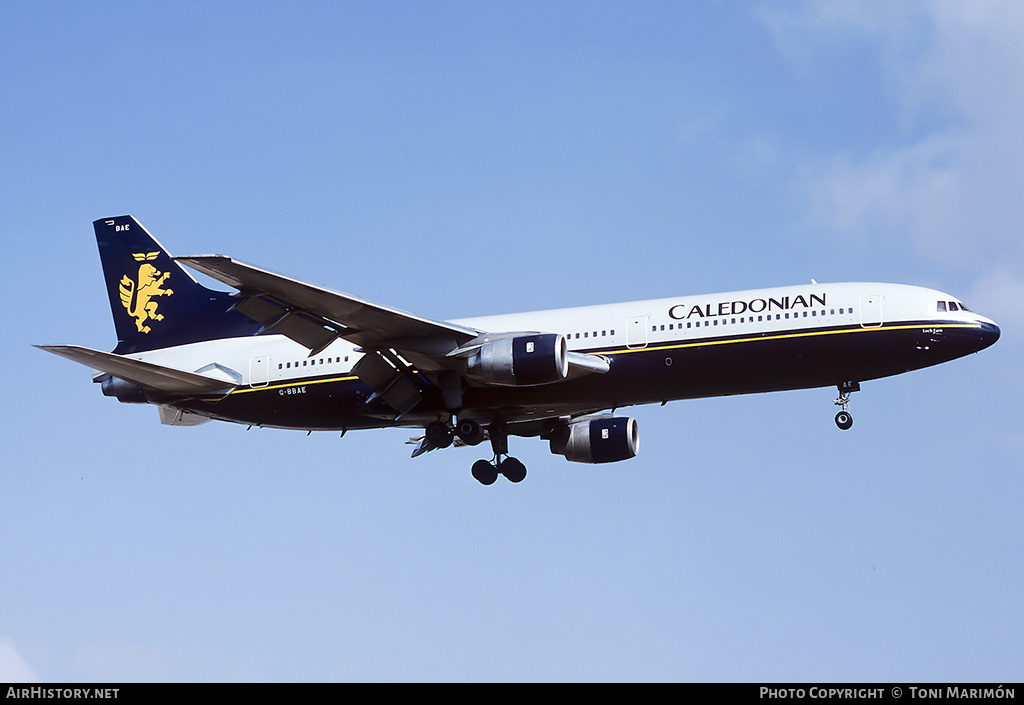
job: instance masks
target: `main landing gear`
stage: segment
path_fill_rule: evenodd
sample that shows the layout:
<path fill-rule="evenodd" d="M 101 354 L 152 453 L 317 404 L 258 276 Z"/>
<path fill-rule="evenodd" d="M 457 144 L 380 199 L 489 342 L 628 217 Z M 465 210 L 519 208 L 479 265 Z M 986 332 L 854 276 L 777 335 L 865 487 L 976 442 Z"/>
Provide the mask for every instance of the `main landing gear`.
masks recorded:
<path fill-rule="evenodd" d="M 430 422 L 424 429 L 424 435 L 430 449 L 450 447 L 457 437 L 462 444 L 476 446 L 486 438 L 485 430 L 474 420 L 464 420 L 450 424 L 439 421 Z"/>
<path fill-rule="evenodd" d="M 849 381 L 838 385 L 839 398 L 834 401 L 835 405 L 840 406 L 841 410 L 835 415 L 835 424 L 842 430 L 849 430 L 853 424 L 853 417 L 849 410 L 850 394 L 860 389 L 859 382 Z"/>
<path fill-rule="evenodd" d="M 462 444 L 476 446 L 489 436 L 494 456 L 493 460 L 480 459 L 472 465 L 472 476 L 482 484 L 489 485 L 495 482 L 499 474 L 504 476 L 513 483 L 521 482 L 526 476 L 527 470 L 524 464 L 516 458 L 508 456 L 508 435 L 503 422 L 491 423 L 486 432 L 480 424 L 473 420 L 457 420 L 452 424 L 436 421 L 426 425 L 424 433 L 430 448 L 445 448 L 451 446 L 457 437 Z"/>
<path fill-rule="evenodd" d="M 482 484 L 489 485 L 495 482 L 499 474 L 504 475 L 510 482 L 519 483 L 525 479 L 527 472 L 526 466 L 519 460 L 508 455 L 508 435 L 504 423 L 499 421 L 491 424 L 488 429 L 488 433 L 494 455 L 493 461 L 482 459 L 475 462 L 472 467 L 472 476 Z"/>
<path fill-rule="evenodd" d="M 489 485 L 496 481 L 499 474 L 503 475 L 510 481 L 514 483 L 521 482 L 526 476 L 527 470 L 524 464 L 514 457 L 495 456 L 494 462 L 483 459 L 476 461 L 472 467 L 472 475 L 480 484 Z"/>

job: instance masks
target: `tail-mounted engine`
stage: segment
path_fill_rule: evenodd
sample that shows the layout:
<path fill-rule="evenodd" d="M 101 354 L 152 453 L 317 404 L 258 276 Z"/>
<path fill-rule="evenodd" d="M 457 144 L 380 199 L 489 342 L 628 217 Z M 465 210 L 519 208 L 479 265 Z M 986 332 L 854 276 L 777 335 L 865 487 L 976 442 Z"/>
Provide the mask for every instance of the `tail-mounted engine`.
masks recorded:
<path fill-rule="evenodd" d="M 148 403 L 151 401 L 147 396 L 144 388 L 133 383 L 108 375 L 102 380 L 101 389 L 104 396 L 113 397 L 123 403 Z"/>
<path fill-rule="evenodd" d="M 550 438 L 551 453 L 564 455 L 568 461 L 587 463 L 605 463 L 626 460 L 636 456 L 639 450 L 638 426 L 636 420 L 630 417 L 603 417 L 568 425 L 555 432 Z"/>
<path fill-rule="evenodd" d="M 566 338 L 559 334 L 535 334 L 504 338 L 483 344 L 468 360 L 468 374 L 493 384 L 509 386 L 523 386 L 538 385 L 561 381 L 567 377 L 569 369 Z"/>

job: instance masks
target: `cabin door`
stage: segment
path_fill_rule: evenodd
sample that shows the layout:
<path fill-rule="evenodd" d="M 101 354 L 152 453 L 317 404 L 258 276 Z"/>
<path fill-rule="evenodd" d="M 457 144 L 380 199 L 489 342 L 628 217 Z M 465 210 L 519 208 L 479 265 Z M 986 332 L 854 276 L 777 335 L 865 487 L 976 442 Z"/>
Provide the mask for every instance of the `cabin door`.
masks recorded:
<path fill-rule="evenodd" d="M 263 356 L 253 357 L 250 359 L 249 378 L 249 387 L 254 388 L 267 386 L 269 381 L 269 356 L 263 355 Z"/>
<path fill-rule="evenodd" d="M 627 347 L 632 349 L 635 348 L 643 348 L 647 346 L 648 340 L 647 328 L 648 324 L 648 316 L 644 315 L 632 316 L 627 319 Z"/>
<path fill-rule="evenodd" d="M 877 295 L 864 295 L 860 296 L 860 305 L 861 327 L 878 327 L 882 325 L 881 296 Z"/>

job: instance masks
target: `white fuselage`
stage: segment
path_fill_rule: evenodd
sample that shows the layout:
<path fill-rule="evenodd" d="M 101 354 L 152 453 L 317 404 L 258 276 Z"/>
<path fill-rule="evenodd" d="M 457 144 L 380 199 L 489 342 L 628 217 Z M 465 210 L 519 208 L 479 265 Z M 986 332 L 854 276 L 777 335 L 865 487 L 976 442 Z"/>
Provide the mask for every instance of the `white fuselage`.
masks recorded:
<path fill-rule="evenodd" d="M 993 324 L 991 320 L 966 309 L 955 297 L 930 289 L 905 285 L 874 283 L 835 283 L 802 285 L 518 313 L 461 319 L 452 322 L 484 331 L 533 331 L 565 334 L 570 351 L 626 352 L 696 342 L 710 344 L 719 339 L 789 332 L 807 334 L 840 326 L 869 330 L 883 325 L 936 323 Z M 127 355 L 135 359 L 215 377 L 247 387 L 278 385 L 322 375 L 347 376 L 362 355 L 355 346 L 340 339 L 312 357 L 305 348 L 280 334 L 209 341 Z"/>

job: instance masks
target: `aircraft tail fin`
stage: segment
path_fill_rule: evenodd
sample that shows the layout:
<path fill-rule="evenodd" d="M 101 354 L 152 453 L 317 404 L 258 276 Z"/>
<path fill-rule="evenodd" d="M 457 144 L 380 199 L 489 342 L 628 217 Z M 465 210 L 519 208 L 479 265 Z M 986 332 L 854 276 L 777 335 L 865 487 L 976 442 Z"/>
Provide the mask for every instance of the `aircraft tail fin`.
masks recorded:
<path fill-rule="evenodd" d="M 258 328 L 254 322 L 231 309 L 236 299 L 229 293 L 211 290 L 202 285 L 178 263 L 170 255 L 133 216 L 119 216 L 95 221 L 94 226 L 110 304 L 119 343 L 114 353 L 122 354 L 227 337 L 235 337 L 254 334 Z"/>

